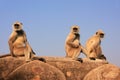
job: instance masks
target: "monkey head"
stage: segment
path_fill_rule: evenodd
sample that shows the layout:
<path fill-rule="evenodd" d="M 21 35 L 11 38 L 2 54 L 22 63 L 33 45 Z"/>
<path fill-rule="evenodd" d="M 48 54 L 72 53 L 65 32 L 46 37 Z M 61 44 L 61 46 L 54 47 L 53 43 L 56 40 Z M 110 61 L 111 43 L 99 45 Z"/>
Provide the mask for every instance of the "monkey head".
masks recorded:
<path fill-rule="evenodd" d="M 17 21 L 17 23 L 16 21 L 13 25 L 13 30 L 16 31 L 22 30 L 23 23 L 22 25 L 22 23 Z"/>
<path fill-rule="evenodd" d="M 104 38 L 104 34 L 105 35 L 103 31 L 102 30 L 98 30 L 96 33 L 96 35 L 100 37 L 100 38 Z"/>
<path fill-rule="evenodd" d="M 71 27 L 71 32 L 75 34 L 78 34 L 79 32 L 79 26 L 76 25 Z"/>

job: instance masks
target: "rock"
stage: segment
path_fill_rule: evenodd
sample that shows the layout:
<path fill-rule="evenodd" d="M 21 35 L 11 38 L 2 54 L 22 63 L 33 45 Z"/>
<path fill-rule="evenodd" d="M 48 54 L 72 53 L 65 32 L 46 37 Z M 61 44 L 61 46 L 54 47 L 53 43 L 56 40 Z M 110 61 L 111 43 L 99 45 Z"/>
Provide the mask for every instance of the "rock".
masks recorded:
<path fill-rule="evenodd" d="M 21 66 L 17 68 L 15 69 L 17 70 L 15 70 L 11 73 L 9 75 L 6 79 L 7 80 L 66 80 L 65 76 L 64 75 L 61 71 L 54 67 L 46 63 L 40 62 L 42 61 L 35 60 L 33 61 L 32 61 L 28 63 L 24 64 Z"/>
<path fill-rule="evenodd" d="M 18 58 L 14 58 L 10 56 L 11 57 L 0 58 L 0 80 L 4 79 L 6 77 L 13 71 L 20 66 L 26 63 L 25 62 L 25 61 L 23 57 L 18 57 L 20 58 L 16 57 Z"/>
<path fill-rule="evenodd" d="M 10 57 L 10 56 L 8 57 L 0 58 L 0 80 L 84 80 L 82 79 L 87 80 L 119 80 L 120 78 L 120 69 L 117 67 L 111 64 L 110 65 L 107 61 L 96 59 L 98 60 L 92 60 L 85 58 L 83 59 L 83 63 L 82 63 L 78 61 L 73 60 L 69 58 L 59 57 L 42 57 L 46 59 L 46 63 L 42 62 L 38 60 L 36 60 L 26 63 L 24 57 L 16 57 L 18 58 Z"/>
<path fill-rule="evenodd" d="M 85 58 L 84 60 L 83 58 L 83 63 L 79 62 L 80 61 L 71 60 L 70 58 L 66 58 L 52 57 L 44 57 L 46 60 L 48 64 L 52 65 L 61 70 L 64 74 L 67 80 L 83 80 L 84 76 L 90 71 L 93 69 L 103 65 L 108 64 L 108 62 L 101 60 L 95 60 L 97 61 L 93 60 L 90 60 Z"/>
<path fill-rule="evenodd" d="M 111 64 L 107 64 L 96 68 L 92 70 L 87 74 L 83 80 L 120 80 L 120 68 L 118 68 L 118 67 Z"/>

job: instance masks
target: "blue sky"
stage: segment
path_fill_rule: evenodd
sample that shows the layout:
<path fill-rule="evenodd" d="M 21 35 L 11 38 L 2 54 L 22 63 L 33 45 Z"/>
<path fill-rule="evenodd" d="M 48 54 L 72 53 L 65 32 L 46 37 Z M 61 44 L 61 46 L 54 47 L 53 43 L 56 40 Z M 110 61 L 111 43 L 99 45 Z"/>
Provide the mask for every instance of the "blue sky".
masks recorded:
<path fill-rule="evenodd" d="M 81 42 L 81 43 L 84 47 L 87 39 L 95 33 L 98 29 L 102 29 L 105 33 L 105 37 L 102 42 L 102 46 L 103 52 L 107 58 L 109 62 L 114 64 L 120 66 L 120 46 L 119 48 L 120 42 L 119 44 L 120 38 L 119 36 L 120 32 L 120 0 L 19 0 L 0 0 L 0 54 L 10 53 L 9 52 L 8 43 L 8 39 L 10 34 L 12 31 L 12 25 L 15 21 L 19 21 L 23 23 L 24 27 L 24 29 L 26 32 L 28 40 L 33 49 L 36 53 L 37 55 L 42 56 L 59 56 L 63 57 L 65 56 L 64 45 L 66 37 L 68 34 L 72 25 L 76 25 L 80 26 Z M 81 53 L 80 57 L 84 57 Z"/>

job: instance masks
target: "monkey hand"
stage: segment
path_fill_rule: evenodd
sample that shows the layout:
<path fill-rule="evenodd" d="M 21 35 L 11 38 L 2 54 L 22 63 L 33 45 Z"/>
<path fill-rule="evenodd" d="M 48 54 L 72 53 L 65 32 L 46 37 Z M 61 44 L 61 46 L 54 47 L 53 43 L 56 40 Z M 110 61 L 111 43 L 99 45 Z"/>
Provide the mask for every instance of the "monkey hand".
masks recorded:
<path fill-rule="evenodd" d="M 12 57 L 16 57 L 13 52 L 10 52 L 10 53 Z"/>
<path fill-rule="evenodd" d="M 90 60 L 95 60 L 97 59 L 93 57 L 89 57 Z"/>
<path fill-rule="evenodd" d="M 99 59 L 103 59 L 106 60 L 106 58 L 103 54 L 101 55 L 100 55 Z"/>
<path fill-rule="evenodd" d="M 76 61 L 78 61 L 82 63 L 83 63 L 83 59 L 81 58 L 77 58 Z"/>
<path fill-rule="evenodd" d="M 74 48 L 78 48 L 79 46 L 79 44 L 73 44 L 72 48 L 73 47 Z"/>

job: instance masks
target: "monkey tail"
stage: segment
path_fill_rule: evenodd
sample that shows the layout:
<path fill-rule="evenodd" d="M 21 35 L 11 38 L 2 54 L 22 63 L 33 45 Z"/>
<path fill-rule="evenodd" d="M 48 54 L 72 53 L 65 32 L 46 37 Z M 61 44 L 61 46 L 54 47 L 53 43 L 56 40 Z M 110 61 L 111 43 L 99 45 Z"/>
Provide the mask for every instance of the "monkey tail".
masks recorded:
<path fill-rule="evenodd" d="M 3 57 L 11 56 L 11 54 L 3 54 L 5 55 L 0 55 L 0 58 L 5 58 Z"/>

